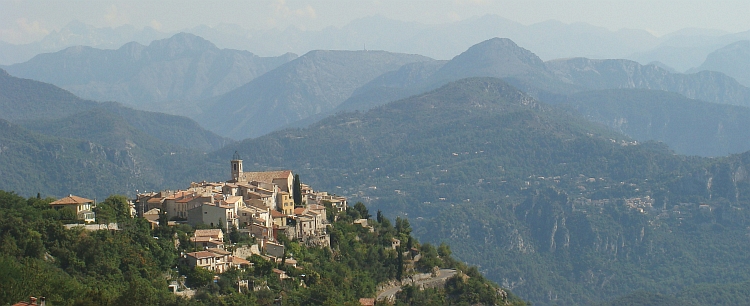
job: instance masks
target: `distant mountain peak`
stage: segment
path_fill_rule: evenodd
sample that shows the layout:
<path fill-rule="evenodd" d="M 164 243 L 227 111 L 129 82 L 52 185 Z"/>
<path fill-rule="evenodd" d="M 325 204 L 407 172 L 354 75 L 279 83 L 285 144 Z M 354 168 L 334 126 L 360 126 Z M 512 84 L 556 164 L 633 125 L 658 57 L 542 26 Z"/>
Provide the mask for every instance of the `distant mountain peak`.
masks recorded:
<path fill-rule="evenodd" d="M 466 51 L 454 58 L 455 59 L 463 57 L 472 57 L 478 59 L 496 61 L 508 61 L 517 60 L 527 65 L 541 68 L 544 67 L 544 63 L 540 58 L 530 51 L 519 46 L 509 38 L 493 38 L 477 44 L 471 47 Z"/>
<path fill-rule="evenodd" d="M 189 52 L 202 52 L 214 49 L 218 49 L 213 43 L 199 36 L 193 34 L 181 32 L 172 36 L 172 37 L 165 39 L 153 41 L 148 47 L 149 50 L 165 52 L 171 56 L 175 56 Z"/>
<path fill-rule="evenodd" d="M 455 57 L 444 66 L 441 69 L 440 75 L 449 76 L 454 79 L 474 76 L 501 77 L 517 76 L 529 74 L 546 70 L 544 62 L 540 58 L 530 51 L 519 46 L 514 42 L 507 38 L 493 38 L 477 44 Z"/>

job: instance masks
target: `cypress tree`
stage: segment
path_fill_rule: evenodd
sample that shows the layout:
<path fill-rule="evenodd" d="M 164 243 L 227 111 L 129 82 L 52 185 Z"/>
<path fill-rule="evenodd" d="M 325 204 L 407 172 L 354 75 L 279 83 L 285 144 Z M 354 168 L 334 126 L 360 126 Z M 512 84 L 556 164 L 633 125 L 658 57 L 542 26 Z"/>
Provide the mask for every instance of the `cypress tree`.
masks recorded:
<path fill-rule="evenodd" d="M 299 175 L 295 173 L 293 181 L 293 198 L 295 207 L 297 206 L 301 206 L 302 204 L 302 198 L 301 183 L 299 179 Z"/>

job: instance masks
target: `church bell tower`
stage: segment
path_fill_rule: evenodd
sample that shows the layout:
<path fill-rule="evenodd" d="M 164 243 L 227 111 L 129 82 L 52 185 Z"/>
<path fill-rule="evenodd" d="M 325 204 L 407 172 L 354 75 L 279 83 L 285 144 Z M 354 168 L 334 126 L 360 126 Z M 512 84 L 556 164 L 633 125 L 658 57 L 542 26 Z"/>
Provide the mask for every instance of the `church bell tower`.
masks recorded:
<path fill-rule="evenodd" d="M 237 154 L 236 150 L 231 161 L 231 170 L 232 180 L 235 182 L 239 182 L 243 174 L 242 161 L 238 153 Z"/>

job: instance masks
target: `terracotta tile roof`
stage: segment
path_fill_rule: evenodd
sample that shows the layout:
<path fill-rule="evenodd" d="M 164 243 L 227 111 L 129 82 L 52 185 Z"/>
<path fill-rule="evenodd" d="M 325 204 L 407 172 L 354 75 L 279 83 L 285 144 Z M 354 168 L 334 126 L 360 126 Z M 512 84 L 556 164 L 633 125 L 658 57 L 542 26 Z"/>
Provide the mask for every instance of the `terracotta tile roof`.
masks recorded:
<path fill-rule="evenodd" d="M 299 207 L 294 209 L 294 214 L 297 215 L 301 215 L 305 213 L 306 212 L 306 208 L 302 207 Z"/>
<path fill-rule="evenodd" d="M 326 209 L 326 207 L 322 205 L 315 204 L 311 204 L 306 207 L 310 210 L 322 210 Z"/>
<path fill-rule="evenodd" d="M 226 199 L 227 204 L 228 203 L 234 203 L 238 202 L 242 200 L 242 197 L 240 196 L 231 196 Z"/>
<path fill-rule="evenodd" d="M 273 218 L 287 217 L 286 216 L 286 215 L 282 213 L 275 210 L 271 210 L 271 214 Z"/>
<path fill-rule="evenodd" d="M 161 197 L 152 197 L 154 198 L 150 198 L 147 202 L 148 203 L 153 203 L 151 204 L 160 203 L 165 199 Z"/>
<path fill-rule="evenodd" d="M 360 305 L 365 306 L 374 306 L 375 304 L 375 298 L 360 298 L 359 301 Z"/>
<path fill-rule="evenodd" d="M 232 253 L 227 251 L 226 251 L 222 249 L 216 248 L 208 248 L 207 251 L 220 255 L 228 255 Z"/>
<path fill-rule="evenodd" d="M 239 257 L 234 256 L 230 256 L 228 260 L 230 262 L 237 265 L 252 265 L 252 263 L 250 261 L 243 259 Z"/>
<path fill-rule="evenodd" d="M 218 237 L 223 236 L 223 232 L 219 229 L 197 229 L 199 230 L 195 230 L 194 236 L 197 237 Z"/>
<path fill-rule="evenodd" d="M 175 201 L 178 203 L 186 203 L 199 197 L 195 196 L 189 195 L 187 196 L 182 198 L 178 200 Z"/>
<path fill-rule="evenodd" d="M 93 200 L 88 199 L 77 196 L 71 195 L 67 196 L 69 197 L 65 197 L 58 200 L 50 203 L 50 205 L 69 205 L 76 204 L 93 203 Z"/>
<path fill-rule="evenodd" d="M 284 170 L 280 171 L 276 171 L 254 172 L 245 172 L 242 174 L 244 179 L 247 181 L 255 181 L 267 183 L 272 183 L 274 179 L 288 179 L 291 174 L 291 170 Z"/>
<path fill-rule="evenodd" d="M 198 251 L 200 252 L 195 252 L 187 253 L 186 255 L 191 257 L 198 258 L 208 258 L 215 257 L 216 255 L 216 254 L 211 252 L 205 251 Z"/>

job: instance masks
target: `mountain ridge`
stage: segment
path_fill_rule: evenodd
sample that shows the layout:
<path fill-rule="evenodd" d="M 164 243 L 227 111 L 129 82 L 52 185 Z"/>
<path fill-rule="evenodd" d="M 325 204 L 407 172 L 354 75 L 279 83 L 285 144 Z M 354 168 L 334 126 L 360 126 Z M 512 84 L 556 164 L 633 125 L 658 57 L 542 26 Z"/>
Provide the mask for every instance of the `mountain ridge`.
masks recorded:
<path fill-rule="evenodd" d="M 102 101 L 116 101 L 143 109 L 160 111 L 175 114 L 188 114 L 195 111 L 190 107 L 191 102 L 225 93 L 296 57 L 293 53 L 276 57 L 266 58 L 259 57 L 247 51 L 219 49 L 212 43 L 195 35 L 184 33 L 178 33 L 169 38 L 151 42 L 147 47 L 134 42 L 128 43 L 115 50 L 104 50 L 80 46 L 67 48 L 58 52 L 38 55 L 29 61 L 4 67 L 11 75 L 52 83 L 87 99 Z M 177 105 L 171 105 L 170 101 L 182 101 Z"/>
<path fill-rule="evenodd" d="M 353 93 L 357 88 L 385 72 L 397 69 L 406 63 L 430 60 L 420 55 L 399 54 L 382 51 L 319 51 L 310 52 L 265 74 L 234 90 L 203 104 L 204 113 L 194 117 L 200 123 L 218 133 L 236 139 L 260 136 L 287 124 L 335 108 Z"/>

